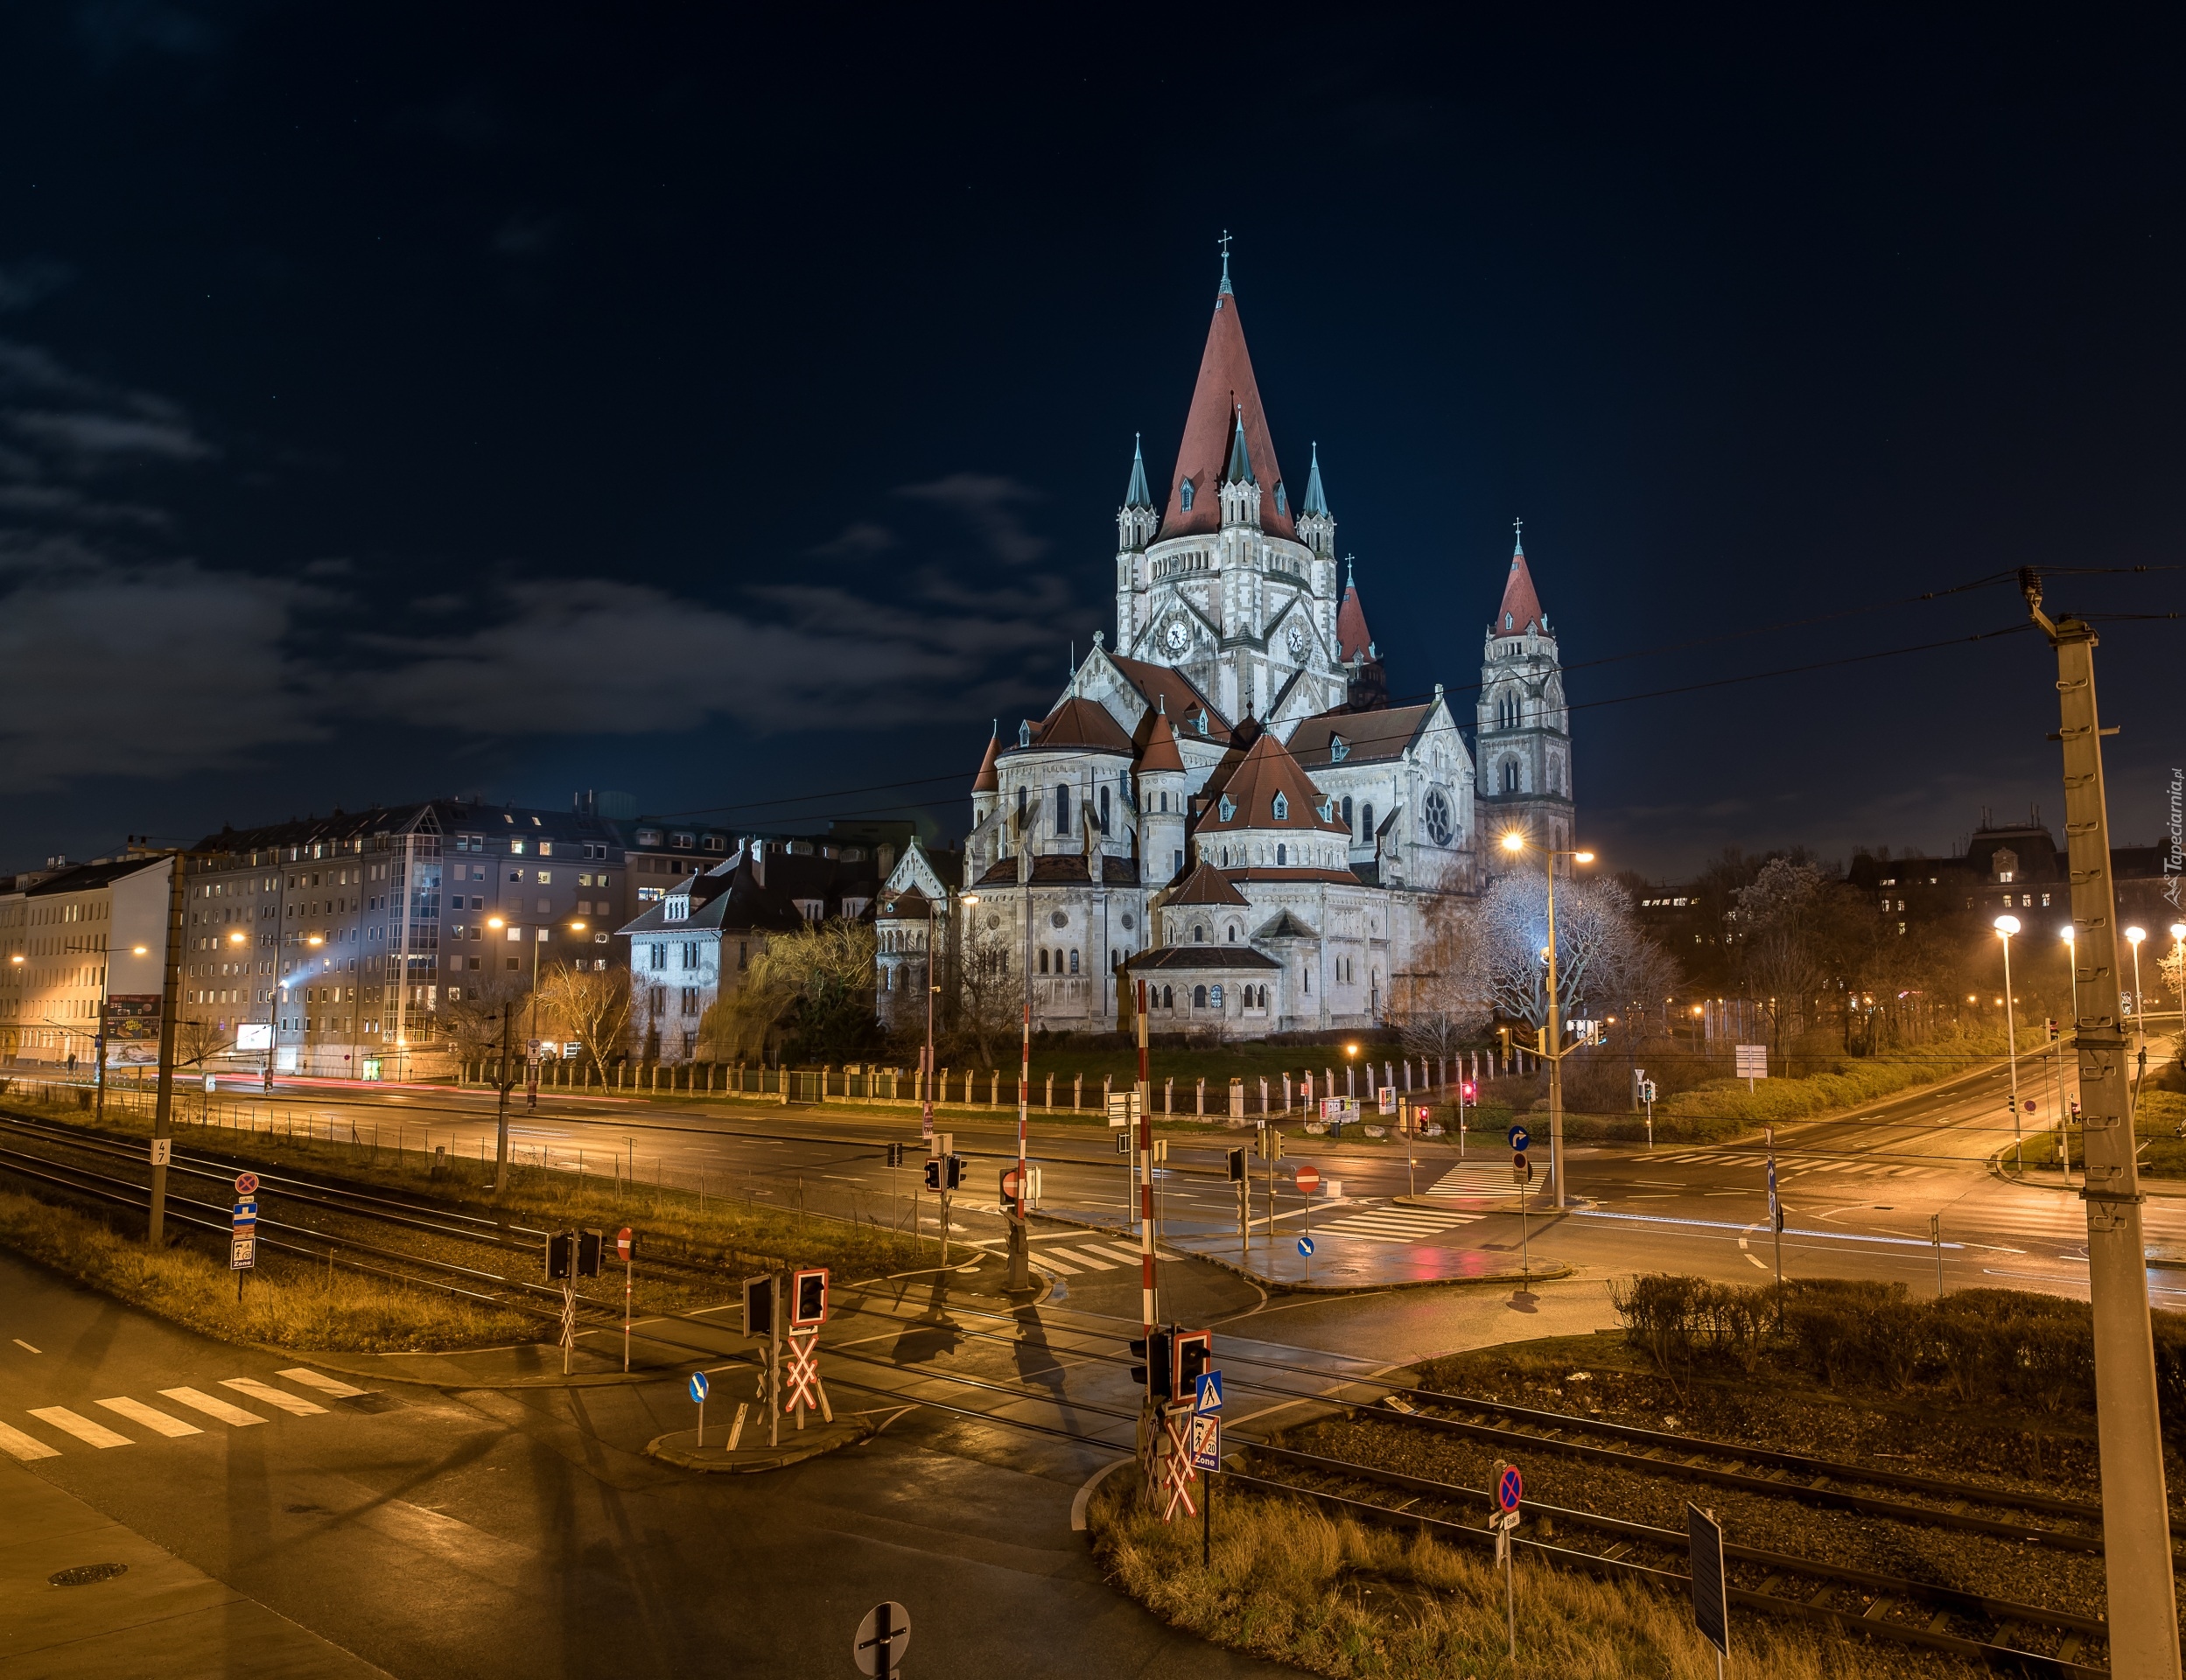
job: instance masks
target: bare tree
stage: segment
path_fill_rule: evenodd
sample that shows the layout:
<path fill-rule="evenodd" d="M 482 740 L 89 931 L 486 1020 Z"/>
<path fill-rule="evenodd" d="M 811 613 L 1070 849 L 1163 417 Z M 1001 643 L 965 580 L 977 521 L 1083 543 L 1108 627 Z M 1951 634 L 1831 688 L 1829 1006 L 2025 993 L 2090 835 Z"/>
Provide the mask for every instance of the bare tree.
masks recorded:
<path fill-rule="evenodd" d="M 1452 1057 L 1478 1037 L 1491 1018 L 1490 988 L 1466 913 L 1471 906 L 1441 899 L 1432 903 L 1411 972 L 1392 976 L 1391 1015 L 1406 1051 L 1440 1060 Z"/>
<path fill-rule="evenodd" d="M 482 984 L 474 984 L 460 988 L 461 996 L 445 1002 L 439 1011 L 441 1025 L 459 1061 L 485 1061 L 501 1056 L 504 1004 L 521 1004 L 527 989 L 513 977 L 495 976 Z"/>
<path fill-rule="evenodd" d="M 994 1066 L 997 1049 L 1020 1024 L 1026 977 L 1019 971 L 1023 964 L 1012 961 L 1011 942 L 1002 929 L 967 926 L 957 960 L 956 992 L 950 1023 L 954 1035 L 976 1050 L 982 1066 Z"/>
<path fill-rule="evenodd" d="M 1476 964 L 1486 999 L 1496 1013 L 1545 1031 L 1548 998 L 1545 954 L 1547 942 L 1546 883 L 1528 872 L 1501 877 L 1463 913 L 1468 963 Z M 1628 984 L 1622 971 L 1632 964 L 1628 944 L 1640 936 L 1632 921 L 1629 899 L 1615 886 L 1559 881 L 1556 895 L 1559 1009 L 1563 1020 L 1577 1018 L 1593 986 L 1604 983 L 1620 988 Z"/>
<path fill-rule="evenodd" d="M 223 1031 L 219 1024 L 212 1020 L 184 1019 L 177 1022 L 176 1065 L 182 1068 L 200 1067 L 232 1046 L 234 1036 Z"/>
<path fill-rule="evenodd" d="M 1827 875 L 1812 862 L 1779 858 L 1764 866 L 1752 883 L 1734 894 L 1740 970 L 1750 997 L 1768 1013 L 1778 1056 L 1783 1054 L 1787 1037 L 1796 1038 L 1808 1023 L 1812 999 L 1832 978 L 1825 929 L 1832 882 Z"/>
<path fill-rule="evenodd" d="M 775 934 L 752 961 L 740 987 L 710 1007 L 701 1022 L 698 1037 L 703 1054 L 715 1060 L 735 1060 L 776 1052 L 794 1040 L 823 1053 L 873 1029 L 872 1004 L 877 936 L 870 925 L 837 919 Z"/>
<path fill-rule="evenodd" d="M 543 977 L 538 990 L 540 1007 L 566 1038 L 578 1044 L 582 1056 L 590 1060 L 604 1085 L 608 1082 L 607 1060 L 623 1049 L 634 1007 L 630 971 L 617 967 L 605 970 L 564 962 L 552 966 Z"/>

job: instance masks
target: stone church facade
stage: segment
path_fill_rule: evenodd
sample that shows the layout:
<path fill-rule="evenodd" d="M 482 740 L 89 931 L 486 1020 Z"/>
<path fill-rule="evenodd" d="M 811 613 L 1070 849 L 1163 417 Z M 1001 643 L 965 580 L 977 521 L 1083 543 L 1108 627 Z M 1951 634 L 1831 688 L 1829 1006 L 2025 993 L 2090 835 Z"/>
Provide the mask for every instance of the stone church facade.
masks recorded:
<path fill-rule="evenodd" d="M 1106 1030 L 1127 1023 L 1132 983 L 1146 981 L 1152 1027 L 1232 1037 L 1368 1026 L 1385 1019 L 1394 984 L 1409 973 L 1436 897 L 1479 892 L 1496 858 L 1488 849 L 1513 825 L 1538 843 L 1568 847 L 1573 822 L 1571 741 L 1556 642 L 1518 544 L 1485 639 L 1471 744 L 1440 682 L 1429 700 L 1393 706 L 1356 586 L 1335 550 L 1335 526 L 1314 448 L 1302 495 L 1294 495 L 1279 466 L 1248 353 L 1226 266 L 1171 483 L 1159 505 L 1137 451 L 1117 525 L 1115 646 L 1100 636 L 1051 710 L 991 740 L 972 788 L 971 832 L 945 867 L 915 847 L 894 869 L 876 903 L 879 1011 L 892 1025 L 924 1012 L 928 928 L 957 972 L 1031 971 L 1035 1023 L 1049 1029 Z"/>

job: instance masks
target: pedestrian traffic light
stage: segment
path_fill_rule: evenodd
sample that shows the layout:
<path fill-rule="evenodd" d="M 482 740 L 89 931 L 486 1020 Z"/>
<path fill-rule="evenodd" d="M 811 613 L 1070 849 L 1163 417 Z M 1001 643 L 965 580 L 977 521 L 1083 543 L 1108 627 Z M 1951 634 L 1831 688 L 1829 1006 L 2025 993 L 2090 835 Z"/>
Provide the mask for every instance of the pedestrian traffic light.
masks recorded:
<path fill-rule="evenodd" d="M 1199 1375 L 1212 1368 L 1211 1333 L 1204 1330 L 1174 1332 L 1172 1338 L 1172 1355 L 1174 1369 L 1173 1396 L 1180 1401 L 1195 1398 Z"/>
<path fill-rule="evenodd" d="M 2059 1025 L 2056 1018 L 2047 1018 L 2047 1034 L 2049 1041 L 2056 1041 L 2060 1037 Z"/>
<path fill-rule="evenodd" d="M 1469 1103 L 1477 1102 L 1478 1096 L 1477 1086 L 1474 1082 L 1468 1080 L 1461 1082 L 1460 1088 L 1462 1100 Z"/>
<path fill-rule="evenodd" d="M 1228 1177 L 1231 1182 L 1243 1181 L 1246 1177 L 1246 1153 L 1241 1147 L 1227 1151 Z"/>
<path fill-rule="evenodd" d="M 952 1191 L 961 1186 L 965 1163 L 962 1157 L 951 1154 L 944 1158 L 941 1165 L 943 1170 L 943 1186 Z"/>
<path fill-rule="evenodd" d="M 550 1280 L 567 1280 L 572 1277 L 575 1255 L 575 1233 L 564 1231 L 551 1234 L 548 1236 L 546 1250 L 546 1274 Z"/>
<path fill-rule="evenodd" d="M 604 1245 L 603 1233 L 596 1229 L 586 1229 L 577 1232 L 576 1274 L 582 1278 L 596 1278 L 600 1275 Z"/>
<path fill-rule="evenodd" d="M 1172 1334 L 1167 1327 L 1155 1327 L 1146 1338 L 1131 1340 L 1129 1347 L 1132 1355 L 1146 1362 L 1132 1367 L 1132 1381 L 1146 1389 L 1150 1398 L 1161 1403 L 1173 1397 Z"/>
<path fill-rule="evenodd" d="M 939 1158 L 928 1158 L 924 1164 L 924 1184 L 927 1190 L 938 1192 L 942 1186 L 942 1163 Z"/>

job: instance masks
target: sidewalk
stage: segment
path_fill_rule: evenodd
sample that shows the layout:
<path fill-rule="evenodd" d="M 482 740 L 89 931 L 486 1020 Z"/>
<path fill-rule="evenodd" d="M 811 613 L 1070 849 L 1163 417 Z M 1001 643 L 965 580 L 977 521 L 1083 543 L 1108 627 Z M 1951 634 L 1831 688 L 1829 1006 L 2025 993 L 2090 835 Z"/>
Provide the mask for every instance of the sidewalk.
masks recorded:
<path fill-rule="evenodd" d="M 171 1680 L 386 1680 L 385 1672 L 234 1590 L 22 1467 L 0 1465 L 0 1508 L 7 1516 L 0 1537 L 0 1676 L 11 1680 L 158 1675 Z M 123 1564 L 125 1572 L 81 1585 L 54 1586 L 48 1578 L 66 1569 Z"/>

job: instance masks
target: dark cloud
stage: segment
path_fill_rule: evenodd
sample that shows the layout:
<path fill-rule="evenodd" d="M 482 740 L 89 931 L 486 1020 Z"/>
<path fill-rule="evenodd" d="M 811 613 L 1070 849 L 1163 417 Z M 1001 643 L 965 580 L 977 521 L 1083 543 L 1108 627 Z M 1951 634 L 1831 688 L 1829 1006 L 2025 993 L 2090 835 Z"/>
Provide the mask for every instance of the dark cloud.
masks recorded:
<path fill-rule="evenodd" d="M 973 527 L 996 557 L 1012 565 L 1027 564 L 1041 557 L 1051 547 L 1047 540 L 1026 531 L 1014 510 L 1041 499 L 1040 493 L 1007 477 L 959 472 L 931 482 L 901 486 L 895 494 L 956 513 Z"/>
<path fill-rule="evenodd" d="M 34 256 L 13 262 L 0 264 L 0 312 L 28 309 L 63 289 L 74 278 L 74 270 L 68 264 L 52 258 Z"/>

